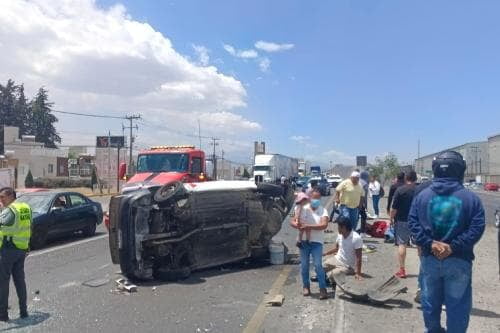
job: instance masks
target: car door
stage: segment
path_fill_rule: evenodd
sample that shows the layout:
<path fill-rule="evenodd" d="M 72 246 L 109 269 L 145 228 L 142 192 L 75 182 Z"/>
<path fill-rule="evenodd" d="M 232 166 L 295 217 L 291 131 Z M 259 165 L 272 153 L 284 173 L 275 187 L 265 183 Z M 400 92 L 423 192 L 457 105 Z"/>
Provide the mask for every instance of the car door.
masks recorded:
<path fill-rule="evenodd" d="M 53 235 L 58 234 L 65 233 L 71 230 L 71 225 L 72 215 L 70 210 L 69 199 L 67 195 L 62 193 L 56 196 L 53 201 L 50 208 L 51 224 L 48 228 L 48 234 Z"/>
<path fill-rule="evenodd" d="M 71 222 L 72 230 L 75 231 L 80 230 L 88 226 L 90 222 L 93 217 L 92 212 L 92 208 L 90 204 L 87 199 L 80 194 L 76 193 L 69 193 L 69 199 L 71 206 L 71 215 L 75 217 Z"/>

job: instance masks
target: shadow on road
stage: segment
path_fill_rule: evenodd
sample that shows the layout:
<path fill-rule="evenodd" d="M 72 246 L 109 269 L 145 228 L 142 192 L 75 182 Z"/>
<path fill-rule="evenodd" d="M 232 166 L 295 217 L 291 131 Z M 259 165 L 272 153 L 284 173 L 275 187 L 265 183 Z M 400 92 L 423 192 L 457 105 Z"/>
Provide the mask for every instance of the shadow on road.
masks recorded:
<path fill-rule="evenodd" d="M 471 312 L 471 315 L 476 316 L 490 318 L 500 318 L 500 314 L 492 311 L 473 308 Z"/>
<path fill-rule="evenodd" d="M 90 237 L 86 237 L 80 232 L 62 236 L 59 236 L 49 239 L 46 244 L 41 248 L 36 250 L 45 250 L 62 245 L 70 244 L 70 243 L 86 239 L 89 239 L 103 235 L 107 233 L 106 231 L 97 231 L 94 236 Z M 34 254 L 37 251 L 33 251 Z"/>
<path fill-rule="evenodd" d="M 0 329 L 0 332 L 6 332 L 23 328 L 37 325 L 47 320 L 50 316 L 50 314 L 43 312 L 36 311 L 31 313 L 29 317 L 24 319 L 19 318 L 14 320 L 11 320 L 7 323 L 9 326 L 5 328 Z"/>

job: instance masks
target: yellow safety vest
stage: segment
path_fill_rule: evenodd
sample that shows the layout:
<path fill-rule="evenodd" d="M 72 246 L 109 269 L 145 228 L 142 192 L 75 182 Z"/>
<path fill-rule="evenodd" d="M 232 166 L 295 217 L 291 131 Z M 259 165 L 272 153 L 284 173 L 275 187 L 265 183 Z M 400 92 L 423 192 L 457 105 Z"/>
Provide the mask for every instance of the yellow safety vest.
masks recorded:
<path fill-rule="evenodd" d="M 0 227 L 0 249 L 3 244 L 4 238 L 11 238 L 14 245 L 19 249 L 24 250 L 28 250 L 31 234 L 32 212 L 30 207 L 28 204 L 20 202 L 15 202 L 11 204 L 7 207 L 11 209 L 15 216 L 15 221 L 13 225 Z"/>

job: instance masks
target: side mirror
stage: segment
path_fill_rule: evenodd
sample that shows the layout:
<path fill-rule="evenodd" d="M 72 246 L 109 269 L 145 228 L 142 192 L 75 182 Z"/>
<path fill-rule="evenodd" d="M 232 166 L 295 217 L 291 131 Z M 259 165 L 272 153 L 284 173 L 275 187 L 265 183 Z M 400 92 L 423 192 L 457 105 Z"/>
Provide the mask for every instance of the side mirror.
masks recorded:
<path fill-rule="evenodd" d="M 126 163 L 120 163 L 118 173 L 118 178 L 120 179 L 124 179 L 124 178 L 126 174 L 126 165 L 127 167 Z"/>
<path fill-rule="evenodd" d="M 51 208 L 51 212 L 56 213 L 58 213 L 62 211 L 62 207 L 57 207 L 55 206 Z"/>

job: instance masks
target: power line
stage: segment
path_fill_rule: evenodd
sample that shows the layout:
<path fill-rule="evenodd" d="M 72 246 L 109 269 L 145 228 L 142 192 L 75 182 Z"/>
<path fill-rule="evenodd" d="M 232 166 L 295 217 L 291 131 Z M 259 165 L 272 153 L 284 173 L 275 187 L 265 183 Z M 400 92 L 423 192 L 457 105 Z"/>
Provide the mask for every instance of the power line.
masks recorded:
<path fill-rule="evenodd" d="M 81 116 L 98 118 L 102 118 L 119 119 L 127 119 L 127 117 L 113 116 L 105 115 L 89 114 L 74 112 L 64 111 L 56 110 L 52 110 L 52 112 L 60 113 L 65 114 Z"/>

